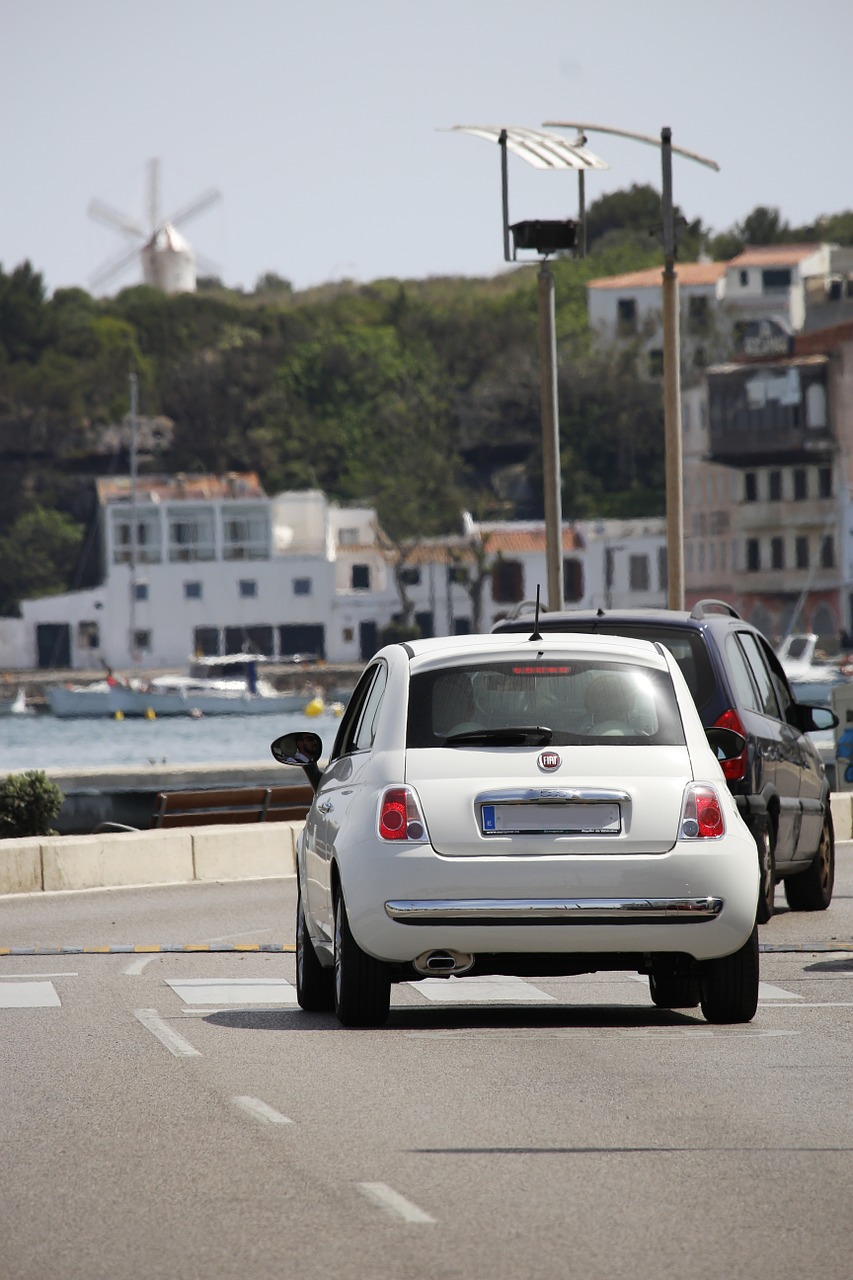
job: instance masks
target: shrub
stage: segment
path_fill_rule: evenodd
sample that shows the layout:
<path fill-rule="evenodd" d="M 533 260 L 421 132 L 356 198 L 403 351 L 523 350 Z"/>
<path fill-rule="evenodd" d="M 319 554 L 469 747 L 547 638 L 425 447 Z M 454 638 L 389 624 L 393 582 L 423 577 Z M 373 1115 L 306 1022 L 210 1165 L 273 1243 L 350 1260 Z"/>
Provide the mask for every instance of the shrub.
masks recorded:
<path fill-rule="evenodd" d="M 0 782 L 0 838 L 9 838 L 56 834 L 51 825 L 58 814 L 64 798 L 62 790 L 49 780 L 44 772 L 33 771 L 18 775 L 9 775 Z"/>

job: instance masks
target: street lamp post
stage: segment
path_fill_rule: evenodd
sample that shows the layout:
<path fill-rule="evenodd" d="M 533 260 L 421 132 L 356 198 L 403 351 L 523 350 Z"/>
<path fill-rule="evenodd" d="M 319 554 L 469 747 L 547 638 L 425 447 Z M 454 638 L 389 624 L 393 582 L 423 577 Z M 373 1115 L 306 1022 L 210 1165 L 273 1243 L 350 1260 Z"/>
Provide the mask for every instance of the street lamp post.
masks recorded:
<path fill-rule="evenodd" d="M 664 267 L 662 281 L 662 308 L 664 355 L 664 414 L 668 608 L 681 610 L 684 606 L 683 497 L 680 366 L 679 301 L 678 279 L 675 267 L 677 243 L 672 192 L 672 152 L 676 153 L 718 171 L 720 166 L 713 160 L 672 144 L 671 129 L 664 127 L 661 132 L 660 143 L 652 136 L 621 129 L 579 122 L 550 121 L 551 126 L 602 132 L 661 147 L 662 165 L 662 224 L 664 251 Z"/>
<path fill-rule="evenodd" d="M 574 247 L 576 242 L 576 222 L 531 221 L 509 224 L 508 149 L 538 168 L 577 170 L 579 174 L 581 215 L 583 211 L 583 174 L 587 168 L 606 169 L 609 165 L 586 149 L 584 137 L 569 144 L 559 136 L 523 128 L 483 126 L 453 126 L 456 130 L 473 134 L 498 143 L 501 149 L 501 173 L 504 261 L 515 261 L 517 249 L 530 249 L 541 255 L 538 276 L 538 306 L 542 440 L 543 493 L 546 539 L 546 575 L 548 608 L 556 612 L 563 608 L 562 514 L 555 311 L 555 282 L 548 260 L 552 253 Z M 514 240 L 510 251 L 510 232 Z"/>

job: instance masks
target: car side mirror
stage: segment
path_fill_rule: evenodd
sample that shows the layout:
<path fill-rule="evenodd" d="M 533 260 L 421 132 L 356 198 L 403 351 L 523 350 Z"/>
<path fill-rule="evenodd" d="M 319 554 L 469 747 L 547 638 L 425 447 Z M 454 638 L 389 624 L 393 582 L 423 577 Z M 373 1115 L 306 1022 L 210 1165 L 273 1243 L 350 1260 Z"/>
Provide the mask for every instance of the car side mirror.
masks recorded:
<path fill-rule="evenodd" d="M 832 729 L 839 724 L 839 716 L 828 707 L 794 702 L 789 705 L 786 710 L 786 719 L 788 723 L 803 733 Z"/>
<path fill-rule="evenodd" d="M 312 787 L 316 790 L 321 776 L 318 766 L 318 762 L 322 754 L 322 740 L 318 734 L 308 731 L 298 731 L 283 735 L 272 742 L 270 747 L 272 755 L 278 762 L 286 765 L 302 767 Z"/>
<path fill-rule="evenodd" d="M 731 729 L 720 726 L 713 726 L 705 729 L 707 739 L 718 760 L 725 760 L 734 759 L 742 753 L 746 740 L 741 734 Z"/>

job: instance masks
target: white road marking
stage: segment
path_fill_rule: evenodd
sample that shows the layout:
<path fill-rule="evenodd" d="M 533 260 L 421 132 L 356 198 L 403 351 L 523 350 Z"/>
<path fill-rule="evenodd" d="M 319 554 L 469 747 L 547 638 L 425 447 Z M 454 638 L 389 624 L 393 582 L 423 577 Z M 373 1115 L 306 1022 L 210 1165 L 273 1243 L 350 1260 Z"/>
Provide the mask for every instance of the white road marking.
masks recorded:
<path fill-rule="evenodd" d="M 129 976 L 137 976 L 141 974 L 149 963 L 157 957 L 153 954 L 138 957 L 131 962 L 127 967 L 122 970 L 123 974 Z"/>
<path fill-rule="evenodd" d="M 1 981 L 20 979 L 29 981 L 71 976 L 79 976 L 77 971 L 60 971 L 62 972 L 15 974 L 4 973 Z"/>
<path fill-rule="evenodd" d="M 803 998 L 796 994 L 768 983 L 759 982 L 758 997 L 759 1001 L 768 1001 L 787 1000 L 798 1001 Z"/>
<path fill-rule="evenodd" d="M 699 1025 L 638 1028 L 611 1027 L 545 1028 L 502 1029 L 496 1028 L 482 1028 L 474 1031 L 441 1029 L 403 1032 L 407 1038 L 429 1038 L 461 1040 L 506 1039 L 542 1040 L 556 1038 L 576 1039 L 585 1038 L 635 1038 L 644 1040 L 648 1043 L 661 1038 L 680 1038 L 691 1039 L 712 1037 L 739 1038 L 766 1038 L 800 1036 L 801 1031 L 785 1029 L 765 1029 L 748 1026 L 720 1026 L 706 1027 Z"/>
<path fill-rule="evenodd" d="M 61 1007 L 61 1002 L 59 996 L 51 981 L 29 981 L 0 982 L 0 1008 L 24 1008 Z"/>
<path fill-rule="evenodd" d="M 154 1009 L 138 1009 L 134 1011 L 134 1015 L 175 1057 L 201 1056 L 199 1051 L 164 1021 Z"/>
<path fill-rule="evenodd" d="M 250 1096 L 234 1096 L 233 1101 L 239 1108 L 255 1118 L 264 1122 L 274 1124 L 289 1124 L 293 1122 L 261 1100 Z"/>
<path fill-rule="evenodd" d="M 282 1005 L 291 1006 L 297 1004 L 295 987 L 285 979 L 198 979 L 164 980 L 186 1005 L 248 1006 L 255 1005 Z"/>
<path fill-rule="evenodd" d="M 452 977 L 446 978 L 428 978 L 407 984 L 414 990 L 432 1002 L 459 1004 L 465 1003 L 516 1002 L 537 1003 L 554 1002 L 555 998 L 518 977 L 499 975 L 488 975 L 478 978 Z"/>
<path fill-rule="evenodd" d="M 360 1191 L 393 1216 L 400 1218 L 409 1223 L 434 1224 L 436 1220 L 397 1192 L 383 1183 L 373 1182 L 357 1183 Z"/>

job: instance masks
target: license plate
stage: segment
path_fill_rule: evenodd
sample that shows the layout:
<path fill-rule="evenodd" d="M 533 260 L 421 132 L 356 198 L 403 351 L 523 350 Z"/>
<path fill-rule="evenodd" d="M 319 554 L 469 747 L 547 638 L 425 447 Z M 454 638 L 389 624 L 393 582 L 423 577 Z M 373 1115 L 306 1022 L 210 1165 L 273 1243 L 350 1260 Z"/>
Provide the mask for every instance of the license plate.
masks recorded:
<path fill-rule="evenodd" d="M 482 831 L 484 835 L 536 834 L 559 835 L 618 835 L 621 831 L 621 807 L 615 803 L 580 804 L 576 803 L 552 804 L 509 804 L 486 804 L 481 806 Z"/>

